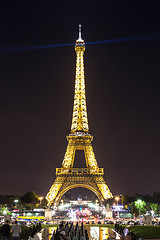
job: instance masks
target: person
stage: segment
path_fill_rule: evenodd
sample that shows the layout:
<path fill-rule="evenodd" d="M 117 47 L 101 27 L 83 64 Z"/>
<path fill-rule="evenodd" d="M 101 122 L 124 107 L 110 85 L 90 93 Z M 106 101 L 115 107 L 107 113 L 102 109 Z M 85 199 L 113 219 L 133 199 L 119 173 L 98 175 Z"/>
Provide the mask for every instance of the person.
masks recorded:
<path fill-rule="evenodd" d="M 59 226 L 59 228 L 58 228 L 56 233 L 55 236 L 55 240 L 68 240 L 68 239 L 65 232 L 63 223 L 62 222 Z"/>
<path fill-rule="evenodd" d="M 18 223 L 16 219 L 15 221 L 11 228 L 12 238 L 12 239 L 17 240 L 18 240 L 21 232 L 21 226 L 16 224 Z"/>
<path fill-rule="evenodd" d="M 128 228 L 124 228 L 124 232 L 123 230 L 124 236 L 128 236 L 127 235 L 129 232 Z"/>
<path fill-rule="evenodd" d="M 6 224 L 3 224 L 1 228 L 1 232 L 2 238 L 0 239 L 4 240 L 8 240 L 9 239 L 10 231 L 9 221 L 7 219 L 5 223 Z"/>
<path fill-rule="evenodd" d="M 29 240 L 40 240 L 39 236 L 37 234 L 37 229 L 35 227 L 32 232 L 30 238 L 29 236 Z"/>

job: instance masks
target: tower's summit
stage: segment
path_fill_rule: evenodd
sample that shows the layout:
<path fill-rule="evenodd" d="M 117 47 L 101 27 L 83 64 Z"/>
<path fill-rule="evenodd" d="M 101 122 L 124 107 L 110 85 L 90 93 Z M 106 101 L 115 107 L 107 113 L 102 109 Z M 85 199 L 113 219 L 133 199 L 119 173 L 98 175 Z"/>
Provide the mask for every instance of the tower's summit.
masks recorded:
<path fill-rule="evenodd" d="M 79 37 L 76 41 L 76 45 L 84 45 L 85 44 L 83 38 L 82 40 L 82 36 L 81 29 L 82 25 L 79 25 Z"/>

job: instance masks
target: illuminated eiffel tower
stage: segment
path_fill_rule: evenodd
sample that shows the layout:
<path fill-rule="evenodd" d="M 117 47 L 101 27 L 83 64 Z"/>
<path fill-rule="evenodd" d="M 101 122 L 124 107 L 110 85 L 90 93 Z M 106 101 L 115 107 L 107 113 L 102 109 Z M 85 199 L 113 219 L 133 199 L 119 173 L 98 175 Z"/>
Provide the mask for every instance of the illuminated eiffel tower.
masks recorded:
<path fill-rule="evenodd" d="M 103 175 L 104 175 L 103 168 L 98 167 L 94 152 L 92 146 L 91 141 L 93 140 L 93 136 L 89 134 L 89 129 L 87 115 L 86 101 L 85 90 L 84 67 L 84 62 L 83 58 L 85 49 L 85 45 L 84 41 L 81 36 L 81 25 L 79 25 L 79 37 L 75 44 L 76 57 L 76 67 L 75 88 L 74 101 L 72 122 L 71 129 L 69 136 L 67 136 L 68 144 L 64 158 L 61 168 L 56 168 L 56 178 L 48 193 L 46 197 L 49 205 L 53 204 L 57 205 L 64 193 L 73 188 L 81 187 L 86 188 L 94 192 L 97 196 L 102 203 L 105 199 L 112 198 L 112 195 L 109 189 L 104 180 Z M 86 162 L 86 168 L 73 168 L 74 161 L 75 155 L 76 150 L 83 150 Z"/>

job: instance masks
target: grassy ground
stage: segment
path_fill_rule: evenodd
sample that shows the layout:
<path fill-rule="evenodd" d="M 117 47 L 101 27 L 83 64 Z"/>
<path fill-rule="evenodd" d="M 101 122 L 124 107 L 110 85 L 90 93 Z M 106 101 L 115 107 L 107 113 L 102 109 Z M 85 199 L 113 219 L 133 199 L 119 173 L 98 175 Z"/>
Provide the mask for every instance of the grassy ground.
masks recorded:
<path fill-rule="evenodd" d="M 132 233 L 133 232 L 137 237 L 146 238 L 160 238 L 160 226 L 137 226 L 133 225 L 135 226 L 130 226 L 129 229 Z"/>
<path fill-rule="evenodd" d="M 59 224 L 45 224 L 47 225 L 42 225 L 42 228 L 57 227 L 59 226 Z"/>

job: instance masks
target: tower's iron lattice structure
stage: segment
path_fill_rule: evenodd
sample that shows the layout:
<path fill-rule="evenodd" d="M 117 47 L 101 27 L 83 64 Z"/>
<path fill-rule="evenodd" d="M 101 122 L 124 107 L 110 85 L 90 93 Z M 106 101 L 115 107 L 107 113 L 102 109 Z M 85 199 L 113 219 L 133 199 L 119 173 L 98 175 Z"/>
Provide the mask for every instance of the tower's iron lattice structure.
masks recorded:
<path fill-rule="evenodd" d="M 94 152 L 92 146 L 91 142 L 94 138 L 89 133 L 89 128 L 88 123 L 86 103 L 85 87 L 84 68 L 84 57 L 85 45 L 84 41 L 81 36 L 81 25 L 79 25 L 79 37 L 75 44 L 76 57 L 76 68 L 75 87 L 74 102 L 71 129 L 69 136 L 67 136 L 68 144 L 64 158 L 61 168 L 56 168 L 56 178 L 48 193 L 46 197 L 49 205 L 54 204 L 56 205 L 60 200 L 64 193 L 73 188 L 81 187 L 86 188 L 92 191 L 96 194 L 100 201 L 104 201 L 104 200 L 112 197 L 112 194 L 107 186 L 103 177 L 104 174 L 103 169 L 98 167 Z M 86 162 L 86 168 L 73 168 L 74 161 L 75 155 L 76 150 L 83 150 Z"/>

